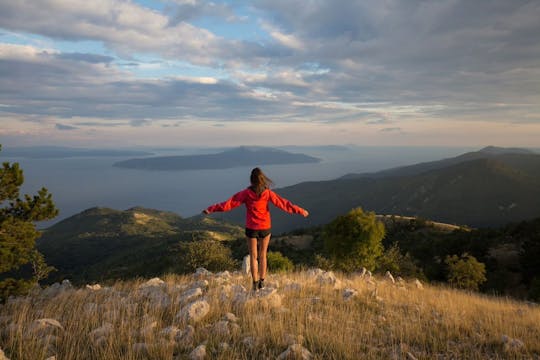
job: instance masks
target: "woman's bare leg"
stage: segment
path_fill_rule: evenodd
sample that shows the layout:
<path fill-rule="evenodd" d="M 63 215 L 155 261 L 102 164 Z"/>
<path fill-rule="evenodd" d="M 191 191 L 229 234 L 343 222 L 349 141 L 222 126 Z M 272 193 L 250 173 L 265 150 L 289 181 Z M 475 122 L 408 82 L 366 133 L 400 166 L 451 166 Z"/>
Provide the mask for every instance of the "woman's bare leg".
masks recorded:
<path fill-rule="evenodd" d="M 249 251 L 250 259 L 250 265 L 252 277 L 254 282 L 258 281 L 259 279 L 258 268 L 258 263 L 257 259 L 258 253 L 257 239 L 255 238 L 247 238 L 247 242 Z"/>
<path fill-rule="evenodd" d="M 267 251 L 271 235 L 272 234 L 270 234 L 265 237 L 264 238 L 259 240 L 258 248 L 259 264 L 259 273 L 260 279 L 264 279 L 266 278 L 267 266 Z"/>

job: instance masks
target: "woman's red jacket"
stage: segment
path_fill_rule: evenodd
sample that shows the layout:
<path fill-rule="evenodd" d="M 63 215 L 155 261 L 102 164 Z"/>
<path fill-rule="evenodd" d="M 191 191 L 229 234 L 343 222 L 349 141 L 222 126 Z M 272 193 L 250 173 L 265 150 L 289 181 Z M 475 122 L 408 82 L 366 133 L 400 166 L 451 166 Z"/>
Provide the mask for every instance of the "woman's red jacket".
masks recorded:
<path fill-rule="evenodd" d="M 304 214 L 305 210 L 298 206 L 293 204 L 288 200 L 281 197 L 269 189 L 264 190 L 259 196 L 255 191 L 250 188 L 246 188 L 232 196 L 231 198 L 224 202 L 212 205 L 206 209 L 209 213 L 216 212 L 222 212 L 231 210 L 243 204 L 246 204 L 246 228 L 256 230 L 271 229 L 271 220 L 268 203 L 270 202 L 277 207 L 289 213 Z"/>

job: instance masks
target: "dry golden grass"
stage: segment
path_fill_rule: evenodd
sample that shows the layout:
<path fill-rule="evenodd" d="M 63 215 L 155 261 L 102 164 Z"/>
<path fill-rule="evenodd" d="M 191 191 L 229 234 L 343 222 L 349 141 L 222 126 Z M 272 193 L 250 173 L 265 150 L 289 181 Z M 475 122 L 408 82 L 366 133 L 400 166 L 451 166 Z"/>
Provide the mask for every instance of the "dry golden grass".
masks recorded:
<path fill-rule="evenodd" d="M 119 282 L 101 290 L 79 289 L 64 290 L 55 296 L 47 296 L 43 293 L 13 300 L 0 308 L 1 347 L 10 359 L 44 359 L 54 355 L 58 359 L 187 359 L 198 345 L 205 344 L 207 359 L 276 359 L 294 343 L 301 344 L 315 359 L 540 359 L 540 307 L 508 299 L 490 297 L 429 285 L 420 290 L 411 282 L 394 284 L 383 278 L 370 283 L 365 278 L 337 276 L 342 285 L 320 284 L 316 275 L 305 272 L 283 275 L 270 275 L 266 283 L 277 288 L 277 292 L 269 296 L 237 296 L 239 285 L 249 286 L 250 278 L 240 275 L 224 276 L 208 275 L 202 277 L 169 275 L 164 277 L 165 284 L 141 290 L 145 280 Z M 190 322 L 194 329 L 192 336 L 164 336 L 161 330 L 175 325 L 181 335 L 189 324 L 175 316 L 190 300 L 184 298 L 194 282 L 205 279 L 209 282 L 202 296 L 210 304 L 210 310 L 199 322 Z M 49 326 L 35 327 L 35 319 L 50 318 L 58 320 L 64 330 Z M 107 323 L 113 330 L 104 336 L 91 332 Z M 346 288 L 356 290 L 357 294 L 346 301 L 343 295 Z M 239 320 L 223 321 L 226 313 L 234 313 Z M 161 298 L 152 293 L 167 294 Z"/>

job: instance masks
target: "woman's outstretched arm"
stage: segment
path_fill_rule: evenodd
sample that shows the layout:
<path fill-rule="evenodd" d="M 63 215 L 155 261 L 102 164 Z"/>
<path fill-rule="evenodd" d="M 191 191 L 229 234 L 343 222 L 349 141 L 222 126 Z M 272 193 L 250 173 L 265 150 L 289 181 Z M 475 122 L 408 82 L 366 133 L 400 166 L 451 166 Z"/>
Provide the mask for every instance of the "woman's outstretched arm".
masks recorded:
<path fill-rule="evenodd" d="M 207 214 L 215 212 L 222 212 L 229 211 L 241 205 L 245 202 L 245 191 L 241 191 L 232 196 L 231 198 L 224 202 L 215 204 L 210 206 L 203 211 L 203 213 Z"/>
<path fill-rule="evenodd" d="M 309 216 L 309 212 L 301 207 L 294 204 L 288 200 L 279 196 L 279 195 L 272 191 L 270 191 L 270 201 L 277 207 L 289 213 L 301 214 L 305 217 Z"/>

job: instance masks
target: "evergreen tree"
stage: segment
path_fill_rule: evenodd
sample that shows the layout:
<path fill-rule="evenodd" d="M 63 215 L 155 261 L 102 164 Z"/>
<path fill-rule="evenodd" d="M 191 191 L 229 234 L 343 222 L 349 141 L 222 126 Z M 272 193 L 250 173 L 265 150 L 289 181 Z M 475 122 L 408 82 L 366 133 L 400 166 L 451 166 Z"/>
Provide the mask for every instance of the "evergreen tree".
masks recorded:
<path fill-rule="evenodd" d="M 365 212 L 360 208 L 355 208 L 345 215 L 340 216 L 335 219 L 325 227 L 323 236 L 325 250 L 329 255 L 336 269 L 346 271 L 355 271 L 362 267 L 365 267 L 370 270 L 374 270 L 376 266 L 376 260 L 382 255 L 383 251 L 382 239 L 385 235 L 385 228 L 383 223 L 377 220 L 374 212 Z"/>
<path fill-rule="evenodd" d="M 52 269 L 45 264 L 43 257 L 35 248 L 35 242 L 41 233 L 36 228 L 34 222 L 54 218 L 58 212 L 47 189 L 43 188 L 35 196 L 24 195 L 24 198 L 20 199 L 20 188 L 24 181 L 23 172 L 18 163 L 4 162 L 0 170 L 0 301 L 4 301 L 8 296 L 22 294 L 48 274 Z"/>

